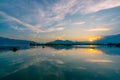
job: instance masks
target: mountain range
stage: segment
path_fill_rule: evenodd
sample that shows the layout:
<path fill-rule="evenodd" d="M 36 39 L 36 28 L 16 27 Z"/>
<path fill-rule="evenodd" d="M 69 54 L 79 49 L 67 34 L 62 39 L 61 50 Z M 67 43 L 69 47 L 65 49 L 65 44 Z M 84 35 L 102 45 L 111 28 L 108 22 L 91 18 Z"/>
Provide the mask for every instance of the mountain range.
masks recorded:
<path fill-rule="evenodd" d="M 20 45 L 26 44 L 35 43 L 34 41 L 25 40 L 13 39 L 4 37 L 0 37 L 0 45 L 17 45 L 15 44 Z"/>
<path fill-rule="evenodd" d="M 37 42 L 26 40 L 10 39 L 11 38 L 0 37 L 0 44 L 11 44 L 9 45 L 13 44 L 11 45 L 16 44 L 24 44 L 37 43 Z M 114 35 L 106 36 L 102 38 L 101 39 L 91 43 L 120 43 L 120 34 L 116 34 L 118 35 Z M 91 42 L 77 42 L 69 40 L 56 40 L 46 43 L 49 44 L 87 44 Z"/>

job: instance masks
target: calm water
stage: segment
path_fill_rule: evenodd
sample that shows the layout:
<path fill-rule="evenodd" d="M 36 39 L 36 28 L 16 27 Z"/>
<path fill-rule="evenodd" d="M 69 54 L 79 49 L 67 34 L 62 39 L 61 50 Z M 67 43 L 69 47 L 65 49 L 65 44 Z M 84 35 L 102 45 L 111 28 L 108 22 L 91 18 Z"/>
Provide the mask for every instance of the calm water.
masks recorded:
<path fill-rule="evenodd" d="M 0 53 L 0 80 L 120 80 L 120 48 L 111 47 L 113 48 L 105 47 L 101 47 L 91 48 L 84 46 L 80 47 L 80 46 L 71 47 L 67 46 L 66 47 L 60 46 L 56 46 L 52 47 L 46 47 L 44 48 L 40 47 L 24 49 L 19 50 L 15 52 L 8 50 L 1 50 Z"/>

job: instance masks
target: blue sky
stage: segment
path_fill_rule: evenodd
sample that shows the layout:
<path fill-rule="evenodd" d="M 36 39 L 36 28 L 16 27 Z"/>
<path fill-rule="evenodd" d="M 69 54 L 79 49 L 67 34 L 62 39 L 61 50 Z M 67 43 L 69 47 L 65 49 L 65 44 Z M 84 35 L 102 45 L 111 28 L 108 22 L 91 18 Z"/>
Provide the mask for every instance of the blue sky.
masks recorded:
<path fill-rule="evenodd" d="M 65 40 L 67 39 L 75 41 L 85 41 L 90 39 L 94 39 L 94 40 L 102 37 L 103 36 L 109 35 L 120 34 L 120 8 L 120 0 L 0 0 L 0 36 L 18 39 L 23 39 L 36 41 L 40 42 L 53 41 L 51 40 L 61 39 Z"/>

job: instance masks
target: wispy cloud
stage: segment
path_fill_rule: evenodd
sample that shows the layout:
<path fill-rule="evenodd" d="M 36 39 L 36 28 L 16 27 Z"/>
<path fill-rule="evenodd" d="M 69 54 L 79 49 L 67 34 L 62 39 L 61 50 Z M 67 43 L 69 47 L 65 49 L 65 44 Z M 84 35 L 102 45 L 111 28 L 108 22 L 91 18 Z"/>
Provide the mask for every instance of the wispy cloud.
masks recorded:
<path fill-rule="evenodd" d="M 64 17 L 68 14 L 72 14 L 70 13 L 72 8 L 76 3 L 76 0 L 72 0 L 66 1 L 68 0 L 64 1 L 66 0 L 61 0 L 53 6 L 52 10 L 55 15 L 56 13 L 56 17 L 58 17 L 62 19 L 64 19 Z"/>
<path fill-rule="evenodd" d="M 0 10 L 0 15 L 4 16 L 5 18 L 11 21 L 13 21 L 23 25 L 25 27 L 29 29 L 34 32 L 40 33 L 41 32 L 47 32 L 56 31 L 63 30 L 65 28 L 59 27 L 56 28 L 52 27 L 54 28 L 50 28 L 47 30 L 43 30 L 39 28 L 36 26 L 31 25 L 20 20 L 5 13 L 1 11 Z M 14 28 L 12 25 L 12 28 L 19 30 L 24 30 L 22 29 L 17 26 L 18 27 L 14 26 Z"/>
<path fill-rule="evenodd" d="M 97 2 L 92 2 L 95 0 L 91 0 L 92 4 L 88 5 L 85 9 L 85 13 L 89 13 L 96 12 L 107 9 L 112 8 L 119 6 L 120 6 L 120 0 L 100 0 Z"/>
<path fill-rule="evenodd" d="M 36 27 L 26 23 L 21 21 L 21 20 L 18 19 L 14 17 L 10 16 L 5 13 L 1 11 L 0 10 L 0 14 L 6 18 L 6 19 L 17 22 L 18 23 L 23 25 L 29 29 L 35 32 L 44 32 L 40 29 L 36 28 Z"/>
<path fill-rule="evenodd" d="M 96 0 L 98 1 L 92 0 L 86 0 L 88 1 L 84 0 L 68 0 L 70 1 L 66 0 L 59 0 L 61 1 L 57 1 L 59 2 L 57 3 L 53 6 L 52 10 L 56 15 L 56 17 L 60 17 L 58 18 L 63 19 L 64 18 L 66 14 L 79 14 L 77 13 L 82 14 L 80 13 L 85 14 L 92 13 L 107 9 L 112 8 L 119 6 L 120 6 L 120 0 Z"/>
<path fill-rule="evenodd" d="M 78 22 L 72 23 L 76 25 L 81 25 L 87 23 L 83 21 L 80 22 Z"/>
<path fill-rule="evenodd" d="M 17 5 L 15 4 L 10 6 L 16 7 L 15 8 L 17 9 L 19 7 L 19 9 L 23 10 L 25 12 L 21 12 L 24 13 L 19 15 L 18 18 L 9 15 L 2 11 L 0 11 L 0 14 L 6 18 L 7 19 L 18 23 L 23 25 L 25 27 L 34 32 L 38 33 L 42 32 L 46 32 L 59 31 L 64 30 L 64 27 L 56 27 L 57 25 L 62 23 L 64 20 L 68 20 L 66 18 L 67 15 L 71 16 L 75 14 L 87 14 L 96 12 L 107 9 L 112 8 L 119 6 L 120 6 L 120 0 L 89 0 L 59 0 L 52 4 L 53 5 L 49 4 L 49 0 L 43 1 L 47 6 L 42 5 L 40 4 L 36 1 L 35 0 L 33 1 L 32 2 L 32 7 L 30 7 L 31 5 L 27 4 L 26 6 L 26 2 L 25 2 L 21 0 L 19 6 Z M 94 29 L 90 29 L 87 31 L 107 31 L 111 29 L 106 28 L 96 28 Z M 72 23 L 75 25 L 81 25 L 87 23 L 83 21 L 79 22 Z M 24 17 L 20 16 L 23 15 L 24 15 Z M 19 25 L 17 28 L 14 29 L 18 29 Z"/>
<path fill-rule="evenodd" d="M 39 13 L 34 15 L 38 16 L 35 18 L 38 18 L 34 21 L 38 20 L 36 21 L 41 21 L 37 23 L 40 23 L 35 25 L 39 26 L 37 27 L 45 26 L 49 26 L 53 27 L 53 23 L 54 25 L 55 26 L 60 23 L 65 19 L 68 14 L 72 15 L 75 14 L 85 14 L 92 13 L 107 9 L 112 8 L 119 6 L 120 6 L 120 0 L 97 0 L 99 1 L 91 0 L 87 0 L 89 1 L 83 0 L 60 0 L 58 1 L 52 5 L 50 5 L 50 8 L 46 7 L 45 9 L 40 8 L 38 4 L 36 4 L 37 8 L 36 6 L 36 11 Z M 85 24 L 85 22 L 77 22 L 79 23 L 74 23 L 77 24 Z M 49 3 L 48 1 L 47 5 Z"/>
<path fill-rule="evenodd" d="M 16 30 L 23 31 L 26 29 L 22 28 L 21 28 L 17 26 L 11 26 L 12 28 Z"/>
<path fill-rule="evenodd" d="M 108 31 L 112 29 L 109 28 L 93 28 L 91 29 L 86 30 L 88 31 Z"/>
<path fill-rule="evenodd" d="M 114 62 L 110 60 L 98 59 L 91 59 L 86 61 L 97 63 L 109 63 Z"/>
<path fill-rule="evenodd" d="M 49 29 L 44 32 L 47 32 L 58 31 L 64 30 L 64 27 L 58 27 L 54 28 L 49 28 Z"/>
<path fill-rule="evenodd" d="M 120 6 L 120 0 L 96 0 L 98 1 L 92 0 L 87 0 L 89 1 L 83 0 L 78 0 L 80 1 L 76 0 L 75 4 L 72 4 L 75 6 L 73 6 L 71 11 L 73 14 L 77 13 L 81 13 L 85 14 L 92 13 L 107 9 L 112 8 L 119 6 Z"/>

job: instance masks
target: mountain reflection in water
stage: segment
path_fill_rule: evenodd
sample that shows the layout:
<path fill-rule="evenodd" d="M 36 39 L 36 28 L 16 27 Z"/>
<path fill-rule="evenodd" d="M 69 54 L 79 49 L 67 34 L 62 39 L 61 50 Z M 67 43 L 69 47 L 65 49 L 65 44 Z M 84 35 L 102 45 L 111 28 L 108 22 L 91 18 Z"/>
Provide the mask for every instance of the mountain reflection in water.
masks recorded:
<path fill-rule="evenodd" d="M 81 80 L 79 79 L 86 80 L 119 80 L 120 78 L 120 61 L 119 63 L 120 55 L 120 48 L 113 47 L 99 46 L 92 46 L 94 45 L 87 46 L 83 45 L 85 46 L 46 46 L 43 48 L 42 46 L 38 47 L 29 48 L 19 48 L 19 50 L 15 52 L 14 52 L 9 49 L 6 49 L 4 52 L 4 49 L 0 50 L 0 80 Z"/>

